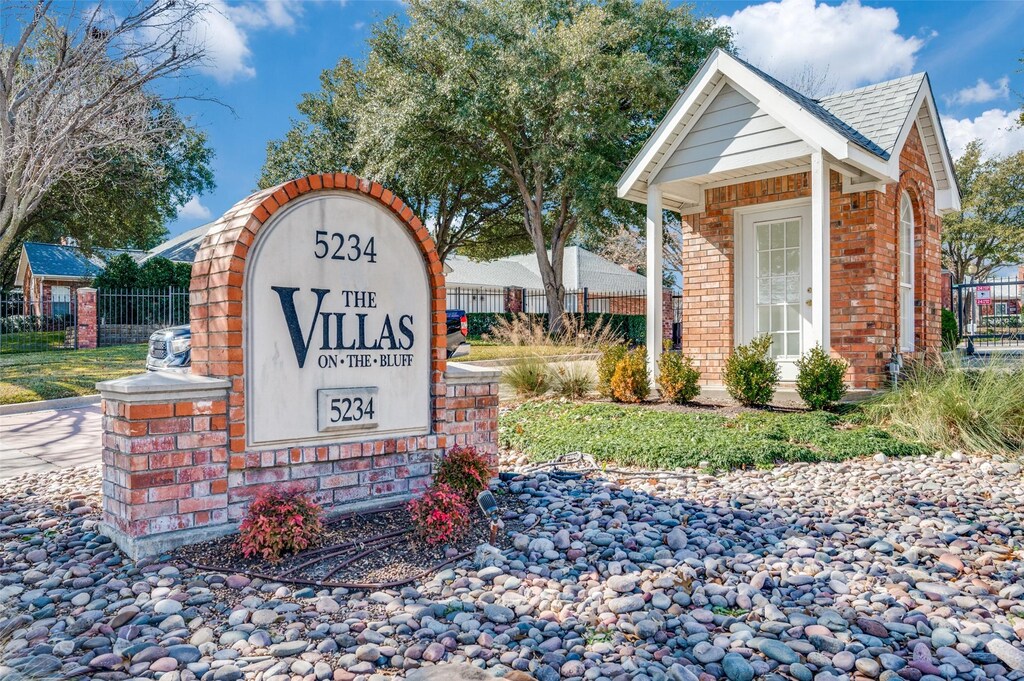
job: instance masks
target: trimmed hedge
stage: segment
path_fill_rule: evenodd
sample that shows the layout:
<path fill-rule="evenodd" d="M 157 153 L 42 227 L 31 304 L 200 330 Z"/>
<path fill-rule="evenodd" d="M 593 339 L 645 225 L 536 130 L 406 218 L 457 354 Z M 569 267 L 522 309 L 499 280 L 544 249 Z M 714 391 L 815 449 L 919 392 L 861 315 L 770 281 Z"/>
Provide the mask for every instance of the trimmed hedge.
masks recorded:
<path fill-rule="evenodd" d="M 600 313 L 575 314 L 574 316 L 583 318 L 585 328 L 593 328 L 602 318 L 611 330 L 625 341 L 644 345 L 646 337 L 646 317 L 642 315 L 610 314 Z M 467 315 L 468 336 L 469 340 L 480 340 L 489 332 L 499 319 L 510 321 L 515 317 L 516 313 L 475 313 L 471 312 Z M 533 320 L 539 320 L 547 329 L 548 317 L 546 313 L 529 313 L 525 315 Z"/>

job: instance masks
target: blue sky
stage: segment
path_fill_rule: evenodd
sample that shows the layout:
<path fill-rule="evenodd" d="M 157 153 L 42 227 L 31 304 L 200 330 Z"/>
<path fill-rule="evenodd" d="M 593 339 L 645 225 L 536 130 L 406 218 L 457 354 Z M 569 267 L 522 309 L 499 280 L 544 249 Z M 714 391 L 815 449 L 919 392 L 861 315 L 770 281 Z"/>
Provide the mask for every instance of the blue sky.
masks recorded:
<path fill-rule="evenodd" d="M 1008 153 L 1024 149 L 1024 130 L 1009 128 L 1024 88 L 1020 59 L 1024 54 L 1024 1 L 1004 2 L 816 2 L 812 0 L 783 0 L 776 2 L 727 1 L 697 2 L 696 9 L 734 27 L 741 56 L 781 78 L 796 79 L 809 68 L 830 87 L 841 90 L 920 71 L 928 71 L 954 155 L 973 137 L 982 137 L 992 153 Z M 220 11 L 210 13 L 203 35 L 211 54 L 210 64 L 184 87 L 216 97 L 232 109 L 206 102 L 184 100 L 180 108 L 207 132 L 215 152 L 216 191 L 190 201 L 169 229 L 174 235 L 215 218 L 254 189 L 265 157 L 266 142 L 285 134 L 302 93 L 319 89 L 318 75 L 344 55 L 358 59 L 363 54 L 370 24 L 382 17 L 403 12 L 399 2 L 275 0 L 271 2 L 216 2 Z"/>

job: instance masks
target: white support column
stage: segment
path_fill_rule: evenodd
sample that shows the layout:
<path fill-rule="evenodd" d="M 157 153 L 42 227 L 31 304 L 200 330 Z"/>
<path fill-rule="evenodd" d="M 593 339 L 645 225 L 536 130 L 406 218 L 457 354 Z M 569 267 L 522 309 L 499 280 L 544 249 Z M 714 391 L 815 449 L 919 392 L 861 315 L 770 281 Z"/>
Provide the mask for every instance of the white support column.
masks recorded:
<path fill-rule="evenodd" d="M 663 272 L 663 206 L 662 195 L 659 185 L 649 185 L 647 192 L 646 242 L 646 274 L 647 286 L 646 315 L 646 342 L 648 362 L 653 391 L 656 387 L 658 363 L 662 349 L 662 338 L 663 310 L 662 306 Z"/>
<path fill-rule="evenodd" d="M 830 196 L 829 168 L 822 151 L 811 153 L 811 289 L 813 342 L 821 345 L 827 353 L 830 347 Z"/>

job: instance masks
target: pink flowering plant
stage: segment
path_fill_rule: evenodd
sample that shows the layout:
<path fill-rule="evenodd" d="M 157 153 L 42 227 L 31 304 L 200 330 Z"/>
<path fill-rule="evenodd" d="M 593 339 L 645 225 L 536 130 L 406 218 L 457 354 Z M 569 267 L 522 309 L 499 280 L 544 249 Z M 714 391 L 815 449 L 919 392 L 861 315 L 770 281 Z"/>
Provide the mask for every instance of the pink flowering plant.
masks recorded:
<path fill-rule="evenodd" d="M 300 551 L 310 546 L 323 531 L 321 519 L 322 509 L 310 499 L 292 490 L 267 488 L 256 497 L 240 527 L 240 549 L 246 558 L 259 557 L 275 563 L 286 553 Z"/>
<path fill-rule="evenodd" d="M 470 525 L 469 508 L 461 494 L 449 485 L 436 482 L 420 497 L 411 501 L 408 506 L 409 513 L 420 536 L 429 544 L 434 545 L 451 543 L 464 536 Z"/>
<path fill-rule="evenodd" d="M 434 477 L 434 482 L 446 484 L 463 496 L 467 502 L 472 503 L 480 492 L 486 489 L 491 476 L 489 464 L 486 459 L 474 446 L 456 446 L 449 449 L 444 456 L 439 459 Z"/>

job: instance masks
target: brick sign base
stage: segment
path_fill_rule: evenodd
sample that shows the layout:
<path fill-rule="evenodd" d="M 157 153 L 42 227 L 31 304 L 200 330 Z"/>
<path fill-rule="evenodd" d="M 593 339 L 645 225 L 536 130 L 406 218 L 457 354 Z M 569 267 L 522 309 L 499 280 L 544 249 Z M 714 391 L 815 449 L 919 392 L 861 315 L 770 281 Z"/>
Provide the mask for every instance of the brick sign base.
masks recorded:
<path fill-rule="evenodd" d="M 277 457 L 263 465 L 236 471 L 229 469 L 227 416 L 228 381 L 183 373 L 152 373 L 98 384 L 103 400 L 103 532 L 134 560 L 233 533 L 254 493 L 266 486 L 281 486 L 307 493 L 333 513 L 369 508 L 410 498 L 429 485 L 434 458 L 442 452 L 437 435 L 386 441 L 292 449 L 286 457 Z M 479 367 L 451 365 L 445 373 L 447 396 L 445 435 L 448 446 L 471 444 L 487 454 L 496 465 L 499 370 Z"/>
<path fill-rule="evenodd" d="M 415 494 L 430 485 L 433 461 L 453 444 L 474 444 L 496 457 L 497 371 L 447 366 L 444 270 L 428 231 L 403 201 L 379 184 L 347 174 L 322 174 L 299 179 L 247 196 L 211 226 L 193 264 L 190 290 L 191 370 L 184 374 L 151 374 L 98 384 L 104 401 L 104 531 L 134 558 L 233 531 L 258 493 L 272 487 L 307 494 L 329 509 L 389 503 Z M 312 307 L 316 299 L 310 332 L 300 331 L 297 297 Z M 345 315 L 360 322 L 357 335 L 343 333 Z M 350 418 L 347 409 L 375 401 L 377 406 Z M 318 357 L 305 361 L 315 333 Z M 351 424 L 369 414 L 368 423 Z"/>

